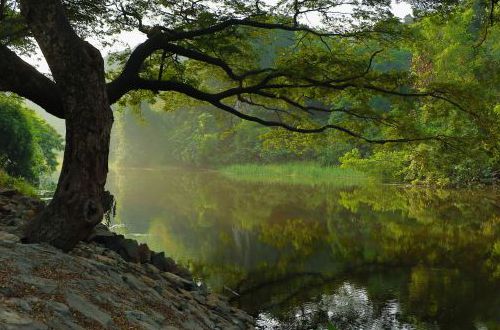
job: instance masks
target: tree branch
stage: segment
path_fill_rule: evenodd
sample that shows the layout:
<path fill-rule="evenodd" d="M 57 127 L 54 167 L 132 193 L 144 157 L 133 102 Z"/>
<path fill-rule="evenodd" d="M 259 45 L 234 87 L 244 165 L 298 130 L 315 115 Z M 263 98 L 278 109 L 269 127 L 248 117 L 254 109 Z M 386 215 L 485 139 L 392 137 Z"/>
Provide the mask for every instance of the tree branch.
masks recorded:
<path fill-rule="evenodd" d="M 172 81 L 165 81 L 149 80 L 136 78 L 130 90 L 137 89 L 171 91 L 179 92 L 201 101 L 204 101 L 224 111 L 232 114 L 242 119 L 260 124 L 269 127 L 280 127 L 293 132 L 309 134 L 314 133 L 320 133 L 330 129 L 340 131 L 346 134 L 363 140 L 370 143 L 381 144 L 420 141 L 437 140 L 442 141 L 442 136 L 418 137 L 391 139 L 374 139 L 366 137 L 359 133 L 338 125 L 330 124 L 321 126 L 314 128 L 302 128 L 297 126 L 293 126 L 282 122 L 263 119 L 258 117 L 243 113 L 228 105 L 223 103 L 217 94 L 212 94 L 201 91 L 189 85 Z"/>
<path fill-rule="evenodd" d="M 216 33 L 232 27 L 243 26 L 271 30 L 281 30 L 295 32 L 306 32 L 321 37 L 357 37 L 368 34 L 379 33 L 388 33 L 384 31 L 370 30 L 365 30 L 345 33 L 333 32 L 323 32 L 312 29 L 306 26 L 298 25 L 289 25 L 278 23 L 271 23 L 255 21 L 247 18 L 243 19 L 232 18 L 221 22 L 208 27 L 190 31 L 178 31 L 162 27 L 157 27 L 163 30 L 169 35 L 169 41 L 176 41 L 190 39 Z"/>
<path fill-rule="evenodd" d="M 25 62 L 12 51 L 4 46 L 0 45 L 0 73 L 0 91 L 17 93 L 20 96 L 30 100 L 38 105 L 54 116 L 64 119 L 65 115 L 61 101 L 59 89 L 55 83 L 47 77 L 42 74 L 32 66 Z"/>
<path fill-rule="evenodd" d="M 297 102 L 283 94 L 274 91 L 290 89 L 299 89 L 322 88 L 333 91 L 339 91 L 354 88 L 385 94 L 407 97 L 431 97 L 443 100 L 453 105 L 463 111 L 472 114 L 457 103 L 447 98 L 444 94 L 435 91 L 413 92 L 403 92 L 387 89 L 358 80 L 363 78 L 371 72 L 375 57 L 384 50 L 378 50 L 372 53 L 365 66 L 360 73 L 334 79 L 318 79 L 297 75 L 292 72 L 283 72 L 274 68 L 257 69 L 239 73 L 224 60 L 174 43 L 177 40 L 183 40 L 207 34 L 212 34 L 232 26 L 241 25 L 267 29 L 280 29 L 310 32 L 319 37 L 333 35 L 309 30 L 300 26 L 287 26 L 282 24 L 264 23 L 247 20 L 231 19 L 204 29 L 185 32 L 172 31 L 167 29 L 149 34 L 149 39 L 137 47 L 132 53 L 119 77 L 108 84 L 108 96 L 111 103 L 115 102 L 123 95 L 129 91 L 139 89 L 155 91 L 175 91 L 196 99 L 207 102 L 216 107 L 240 118 L 267 126 L 281 127 L 288 130 L 301 133 L 319 133 L 331 128 L 372 143 L 403 142 L 430 140 L 440 140 L 442 137 L 425 137 L 390 139 L 374 139 L 366 137 L 361 134 L 337 125 L 327 125 L 314 128 L 304 128 L 277 121 L 268 120 L 243 113 L 237 109 L 228 105 L 223 100 L 233 97 L 237 97 L 248 104 L 256 104 L 266 110 L 266 106 L 259 104 L 251 99 L 252 95 L 283 101 L 289 106 L 307 112 L 313 111 L 330 112 L 338 111 L 359 119 L 372 120 L 385 125 L 395 126 L 392 122 L 376 116 L 367 116 L 344 109 L 329 109 L 307 105 Z M 139 74 L 144 61 L 157 50 L 163 50 L 163 54 L 167 52 L 212 65 L 219 68 L 225 72 L 228 78 L 239 84 L 237 87 L 232 87 L 216 93 L 208 93 L 181 82 L 170 80 L 169 81 L 140 79 Z M 260 75 L 258 82 L 251 84 L 245 84 L 245 78 Z M 277 109 L 273 106 L 267 106 L 268 111 L 287 111 L 283 109 Z M 285 82 L 275 80 L 282 77 L 287 78 Z M 249 98 L 243 98 L 243 94 L 248 94 Z"/>
<path fill-rule="evenodd" d="M 147 58 L 156 51 L 161 50 L 199 61 L 218 67 L 224 71 L 230 79 L 237 81 L 241 81 L 251 76 L 267 72 L 273 72 L 275 69 L 269 68 L 250 70 L 238 75 L 229 64 L 218 58 L 190 49 L 171 43 L 168 37 L 163 33 L 157 33 L 135 48 L 125 65 L 119 77 L 108 84 L 108 96 L 111 103 L 115 102 L 128 91 L 127 84 L 133 83 L 134 79 L 138 76 L 142 65 Z"/>

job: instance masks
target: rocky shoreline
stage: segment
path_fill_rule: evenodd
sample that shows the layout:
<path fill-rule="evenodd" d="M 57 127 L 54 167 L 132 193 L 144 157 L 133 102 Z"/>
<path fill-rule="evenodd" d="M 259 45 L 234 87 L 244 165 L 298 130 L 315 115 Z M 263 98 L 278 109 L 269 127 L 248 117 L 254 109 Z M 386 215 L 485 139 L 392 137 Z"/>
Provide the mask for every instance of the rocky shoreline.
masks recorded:
<path fill-rule="evenodd" d="M 68 254 L 46 244 L 23 244 L 20 239 L 23 225 L 35 216 L 43 207 L 43 202 L 21 195 L 14 191 L 0 189 L 0 329 L 214 329 L 254 329 L 254 319 L 244 312 L 230 306 L 225 297 L 208 291 L 204 285 L 199 285 L 193 281 L 190 273 L 162 253 L 153 252 L 145 245 L 108 231 L 105 226 L 98 226 L 87 242 L 82 242 Z"/>

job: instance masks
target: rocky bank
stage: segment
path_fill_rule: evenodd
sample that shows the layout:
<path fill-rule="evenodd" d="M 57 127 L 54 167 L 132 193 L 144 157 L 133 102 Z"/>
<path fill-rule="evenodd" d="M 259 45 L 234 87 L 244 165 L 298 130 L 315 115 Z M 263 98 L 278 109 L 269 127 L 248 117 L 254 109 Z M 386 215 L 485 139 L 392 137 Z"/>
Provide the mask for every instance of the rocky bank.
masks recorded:
<path fill-rule="evenodd" d="M 46 244 L 22 244 L 21 239 L 22 227 L 44 207 L 42 202 L 19 194 L 15 191 L 0 189 L 0 329 L 236 329 L 253 329 L 254 320 L 244 312 L 230 306 L 224 296 L 208 292 L 205 286 L 196 284 L 187 270 L 176 265 L 174 261 L 163 254 L 150 251 L 148 247 L 110 232 L 103 226 L 99 226 L 87 242 L 82 242 L 68 254 Z"/>

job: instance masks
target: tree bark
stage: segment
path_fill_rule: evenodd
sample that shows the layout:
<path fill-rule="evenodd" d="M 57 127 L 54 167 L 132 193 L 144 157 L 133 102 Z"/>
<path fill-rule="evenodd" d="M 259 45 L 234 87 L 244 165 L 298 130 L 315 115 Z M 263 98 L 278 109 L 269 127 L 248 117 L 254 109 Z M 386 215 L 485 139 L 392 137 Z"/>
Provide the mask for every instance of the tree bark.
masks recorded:
<path fill-rule="evenodd" d="M 46 58 L 60 92 L 61 101 L 66 120 L 66 144 L 62 169 L 54 198 L 41 214 L 26 227 L 25 238 L 26 242 L 47 242 L 66 251 L 71 249 L 81 240 L 87 237 L 95 225 L 102 221 L 103 211 L 104 186 L 107 178 L 110 135 L 113 118 L 107 95 L 104 73 L 104 63 L 99 51 L 76 35 L 69 23 L 59 0 L 22 0 L 21 10 Z"/>

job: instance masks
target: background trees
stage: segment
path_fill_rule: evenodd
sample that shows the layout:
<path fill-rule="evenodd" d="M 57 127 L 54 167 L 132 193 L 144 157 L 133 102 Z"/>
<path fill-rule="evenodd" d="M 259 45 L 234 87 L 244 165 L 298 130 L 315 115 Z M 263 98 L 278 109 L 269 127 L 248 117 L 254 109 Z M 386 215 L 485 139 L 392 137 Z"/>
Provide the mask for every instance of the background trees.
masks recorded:
<path fill-rule="evenodd" d="M 325 165 L 340 165 L 368 172 L 390 181 L 438 185 L 461 185 L 497 181 L 500 167 L 499 158 L 499 138 L 500 117 L 497 112 L 500 81 L 499 59 L 500 39 L 497 25 L 484 24 L 485 11 L 472 3 L 466 3 L 451 11 L 409 21 L 398 27 L 406 33 L 406 38 L 389 37 L 382 43 L 386 48 L 373 58 L 372 67 L 373 74 L 386 79 L 398 79 L 405 89 L 436 89 L 452 95 L 456 105 L 434 98 L 404 98 L 369 92 L 340 92 L 335 95 L 335 104 L 343 109 L 311 116 L 315 122 L 333 123 L 340 122 L 351 130 L 362 131 L 365 136 L 396 136 L 402 132 L 419 136 L 444 136 L 442 141 L 432 139 L 408 144 L 369 144 L 338 131 L 307 135 L 280 129 L 270 129 L 220 113 L 210 106 L 178 100 L 177 105 L 154 95 L 139 95 L 149 97 L 150 105 L 141 104 L 133 96 L 129 100 L 137 105 L 117 117 L 121 142 L 121 164 L 132 166 L 163 164 L 186 164 L 204 167 L 218 167 L 236 163 L 274 163 L 294 161 L 310 161 Z M 256 38 L 261 63 L 271 63 L 276 60 L 280 49 L 288 49 L 290 33 L 273 32 L 272 43 Z M 350 40 L 344 43 L 366 56 L 366 39 L 361 46 Z M 309 98 L 308 104 L 333 97 L 320 91 L 317 96 Z M 253 114 L 259 114 L 259 106 L 246 104 L 246 110 Z M 381 42 L 371 39 L 368 44 L 375 49 Z M 142 153 L 140 159 L 131 156 L 138 151 Z M 221 80 L 212 78 L 214 84 L 222 84 Z M 483 39 L 486 28 L 490 38 Z M 156 142 L 153 136 L 162 136 Z M 135 124 L 138 117 L 141 124 Z"/>
<path fill-rule="evenodd" d="M 10 175 L 16 177 L 21 177 L 36 185 L 42 175 L 50 173 L 55 170 L 57 165 L 56 152 L 62 150 L 62 139 L 56 131 L 32 111 L 23 106 L 20 99 L 0 95 L 0 169 L 4 170 Z"/>

